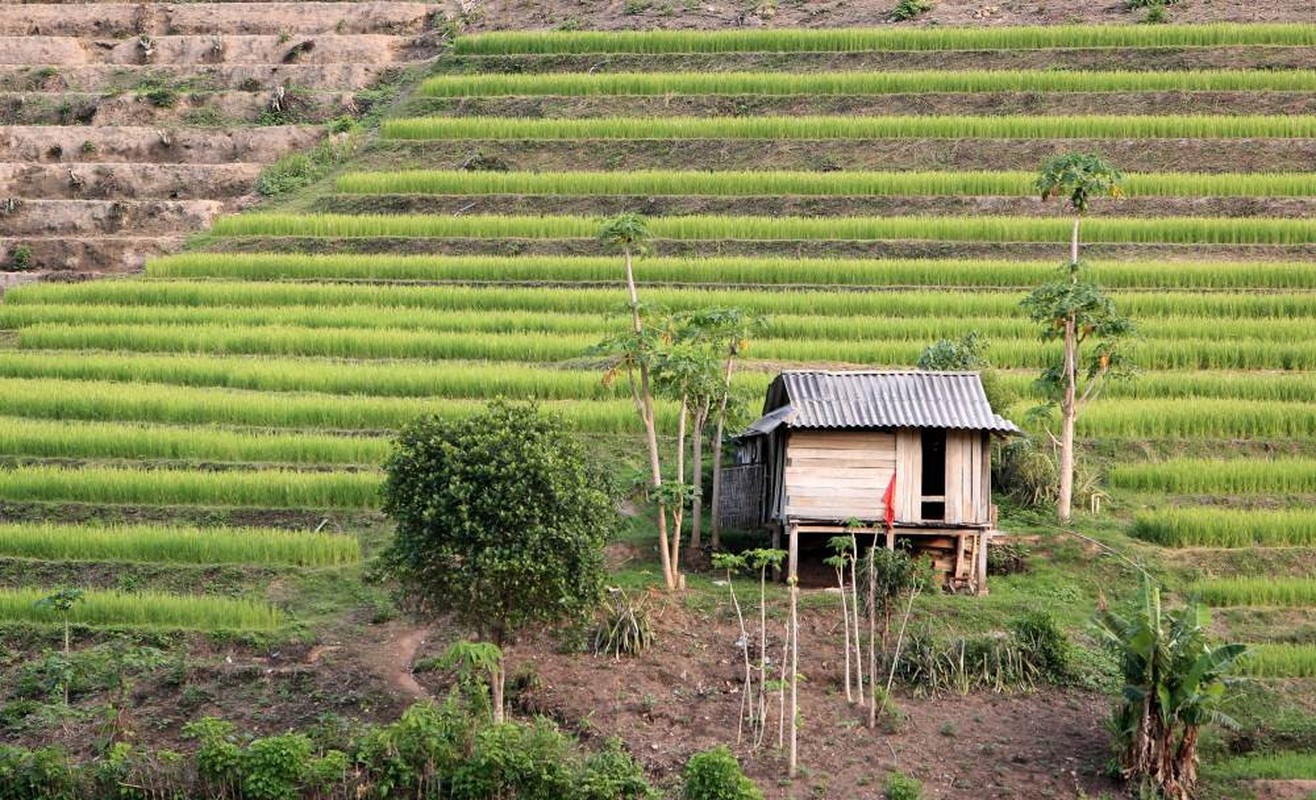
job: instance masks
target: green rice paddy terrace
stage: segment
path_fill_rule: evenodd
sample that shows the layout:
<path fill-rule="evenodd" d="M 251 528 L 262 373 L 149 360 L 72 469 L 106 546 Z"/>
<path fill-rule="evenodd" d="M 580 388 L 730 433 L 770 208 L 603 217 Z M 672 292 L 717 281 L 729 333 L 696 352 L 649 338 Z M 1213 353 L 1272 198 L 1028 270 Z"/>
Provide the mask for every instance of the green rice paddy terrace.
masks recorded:
<path fill-rule="evenodd" d="M 928 343 L 978 330 L 1027 411 L 1033 376 L 1056 352 L 1020 314 L 1018 302 L 1065 258 L 1069 221 L 1060 207 L 1036 199 L 1029 183 L 1042 158 L 1073 150 L 1098 152 L 1128 173 L 1126 198 L 1097 202 L 1082 230 L 1093 273 L 1138 325 L 1137 379 L 1111 385 L 1080 417 L 1079 432 L 1102 462 L 1109 496 L 1100 518 L 1081 516 L 1077 528 L 1119 520 L 1114 543 L 1161 560 L 1177 589 L 1197 591 L 1218 610 L 1217 629 L 1259 645 L 1248 670 L 1301 699 L 1316 676 L 1316 627 L 1304 619 L 1316 598 L 1316 183 L 1316 28 L 1304 24 L 684 33 L 484 34 L 461 38 L 348 167 L 305 193 L 218 222 L 186 252 L 149 259 L 143 275 L 81 283 L 27 285 L 7 292 L 0 316 L 10 346 L 0 352 L 0 500 L 19 518 L 140 516 L 160 522 L 342 521 L 375 520 L 379 471 L 390 432 L 419 413 L 465 414 L 493 397 L 538 398 L 605 453 L 627 452 L 640 425 L 623 386 L 605 386 L 585 352 L 620 324 L 621 266 L 595 239 L 602 217 L 629 209 L 650 216 L 653 252 L 636 264 L 645 302 L 675 309 L 734 304 L 769 316 L 736 391 L 760 398 L 775 369 L 787 365 L 908 367 Z M 21 525 L 0 531 L 0 558 L 325 565 L 355 562 L 359 550 L 293 533 L 186 531 L 176 539 L 148 525 L 119 532 Z M 289 622 L 271 603 L 183 607 L 175 597 L 103 595 L 86 604 L 84 623 L 267 630 Z M 1316 767 L 1309 756 L 1230 761 L 1229 777 L 1301 778 Z M 32 580 L 0 590 L 0 619 L 31 618 Z M 994 580 L 993 593 L 1028 603 L 1009 577 Z M 208 534 L 226 542 L 214 555 L 194 552 Z"/>

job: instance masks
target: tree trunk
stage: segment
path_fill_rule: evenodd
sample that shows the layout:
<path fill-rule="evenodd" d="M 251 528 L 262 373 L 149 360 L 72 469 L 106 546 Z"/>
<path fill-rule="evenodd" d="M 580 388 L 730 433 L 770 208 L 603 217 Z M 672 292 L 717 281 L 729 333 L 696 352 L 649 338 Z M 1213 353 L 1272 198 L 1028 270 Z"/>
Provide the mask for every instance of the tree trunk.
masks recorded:
<path fill-rule="evenodd" d="M 855 679 L 858 701 L 861 707 L 865 704 L 864 675 L 862 644 L 859 625 L 859 598 L 857 584 L 857 565 L 860 555 L 855 534 L 852 530 L 850 535 L 851 541 L 850 577 L 851 587 L 851 607 L 853 611 L 853 632 L 856 674 Z M 869 681 L 873 680 L 870 674 Z"/>
<path fill-rule="evenodd" d="M 836 567 L 842 607 L 845 655 L 844 666 L 845 691 L 847 702 L 853 703 L 851 659 L 850 634 L 850 623 L 848 605 L 846 593 L 845 566 L 843 562 Z"/>
<path fill-rule="evenodd" d="M 703 522 L 701 493 L 702 487 L 703 452 L 703 440 L 705 436 L 708 411 L 706 402 L 701 409 L 696 409 L 693 434 L 692 475 L 693 491 L 691 501 L 691 532 L 689 545 L 691 553 L 697 553 L 702 545 L 702 526 Z"/>
<path fill-rule="evenodd" d="M 1060 522 L 1067 524 L 1071 519 L 1074 472 L 1074 445 L 1076 416 L 1077 342 L 1076 319 L 1072 313 L 1065 321 L 1064 339 L 1063 394 L 1061 406 L 1062 422 L 1060 465 L 1060 481 L 1057 511 Z"/>
<path fill-rule="evenodd" d="M 1071 272 L 1077 268 L 1079 261 L 1079 240 L 1081 216 L 1075 215 L 1072 231 L 1071 240 L 1071 261 L 1070 259 Z"/>
<path fill-rule="evenodd" d="M 725 424 L 732 376 L 734 368 L 734 353 L 728 355 L 725 369 L 723 393 L 719 405 L 714 442 L 713 480 L 710 507 L 711 517 L 710 546 L 716 550 L 720 545 L 720 534 L 721 528 L 719 511 L 721 494 L 721 475 Z"/>
<path fill-rule="evenodd" d="M 678 496 L 673 511 L 673 530 L 671 536 L 671 550 L 669 562 L 672 573 L 671 579 L 674 585 L 679 585 L 680 577 L 680 549 L 685 507 L 683 500 Z M 682 397 L 678 419 L 676 470 L 678 487 L 686 486 L 685 458 L 688 405 L 687 399 Z"/>
<path fill-rule="evenodd" d="M 641 416 L 644 424 L 651 471 L 651 483 L 655 490 L 660 490 L 662 483 L 661 467 L 651 383 L 647 361 L 642 358 L 639 367 L 641 378 Z M 673 591 L 676 587 L 675 571 L 670 561 L 669 539 L 667 527 L 666 506 L 660 497 L 658 504 L 658 524 L 660 559 L 666 588 Z M 640 314 L 638 296 L 634 278 L 632 253 L 628 247 L 624 252 L 626 278 L 634 331 L 638 334 L 642 332 L 642 322 Z"/>
<path fill-rule="evenodd" d="M 504 702 L 505 680 L 505 669 L 502 656 L 492 667 L 490 676 L 492 707 L 492 720 L 494 724 L 500 724 L 505 721 Z"/>

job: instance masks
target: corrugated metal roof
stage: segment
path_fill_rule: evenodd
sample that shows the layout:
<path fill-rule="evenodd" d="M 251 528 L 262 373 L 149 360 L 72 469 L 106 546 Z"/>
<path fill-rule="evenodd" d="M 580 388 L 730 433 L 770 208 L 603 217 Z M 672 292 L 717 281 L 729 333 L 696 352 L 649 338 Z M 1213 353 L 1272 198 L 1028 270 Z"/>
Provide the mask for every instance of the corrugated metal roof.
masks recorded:
<path fill-rule="evenodd" d="M 794 429 L 924 427 L 991 431 L 999 433 L 1016 433 L 1020 431 L 1013 423 L 992 412 L 977 372 L 893 371 L 786 371 L 777 378 L 768 393 L 770 408 L 765 408 L 766 430 L 783 423 Z M 778 413 L 783 406 L 792 410 L 783 417 Z"/>

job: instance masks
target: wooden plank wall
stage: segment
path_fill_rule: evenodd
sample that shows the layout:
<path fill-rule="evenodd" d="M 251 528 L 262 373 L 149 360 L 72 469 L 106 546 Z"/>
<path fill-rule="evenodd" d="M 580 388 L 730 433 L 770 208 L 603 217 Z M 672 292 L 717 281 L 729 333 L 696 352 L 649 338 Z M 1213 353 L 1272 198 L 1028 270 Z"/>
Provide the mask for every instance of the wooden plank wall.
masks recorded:
<path fill-rule="evenodd" d="M 851 518 L 876 519 L 884 514 L 883 497 L 897 463 L 896 434 L 873 431 L 791 431 L 788 441 L 785 468 L 786 515 L 801 518 L 843 520 Z"/>
<path fill-rule="evenodd" d="M 897 466 L 896 501 L 896 517 L 898 522 L 913 523 L 922 522 L 921 511 L 922 441 L 920 429 L 899 429 L 896 433 L 896 462 Z"/>
<path fill-rule="evenodd" d="M 988 522 L 990 499 L 989 479 L 984 481 L 988 466 L 989 452 L 984 433 L 973 431 L 949 431 L 947 435 L 946 458 L 946 522 L 957 524 L 984 524 Z"/>

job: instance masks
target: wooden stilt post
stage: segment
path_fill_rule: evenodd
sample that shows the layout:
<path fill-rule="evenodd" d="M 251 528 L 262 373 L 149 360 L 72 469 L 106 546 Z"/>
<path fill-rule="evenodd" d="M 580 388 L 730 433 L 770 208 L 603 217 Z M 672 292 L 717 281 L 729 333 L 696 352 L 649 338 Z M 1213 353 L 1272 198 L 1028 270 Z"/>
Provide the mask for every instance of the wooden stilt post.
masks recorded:
<path fill-rule="evenodd" d="M 787 580 L 797 578 L 798 558 L 798 524 L 794 523 L 790 523 L 788 530 L 788 552 L 787 575 Z"/>
<path fill-rule="evenodd" d="M 975 573 L 976 583 L 976 594 L 985 596 L 988 592 L 987 579 L 987 552 L 992 531 L 984 530 L 978 535 Z"/>

